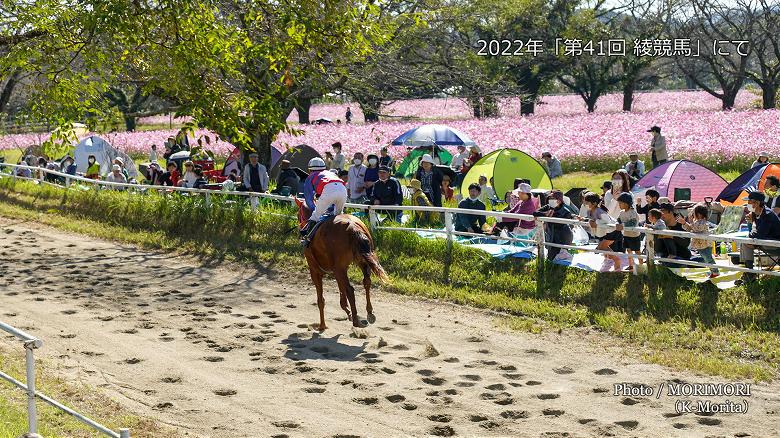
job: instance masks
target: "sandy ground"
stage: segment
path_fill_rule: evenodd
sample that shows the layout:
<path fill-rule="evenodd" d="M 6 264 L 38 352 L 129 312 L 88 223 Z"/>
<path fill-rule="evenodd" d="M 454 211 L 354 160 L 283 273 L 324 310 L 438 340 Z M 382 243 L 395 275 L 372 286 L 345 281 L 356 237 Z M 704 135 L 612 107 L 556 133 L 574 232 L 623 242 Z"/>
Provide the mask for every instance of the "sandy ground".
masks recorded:
<path fill-rule="evenodd" d="M 639 363 L 622 354 L 609 337 L 584 330 L 571 333 L 535 335 L 507 331 L 496 326 L 496 316 L 468 308 L 375 293 L 373 302 L 378 321 L 364 330 L 354 332 L 340 310 L 334 281 L 327 283 L 328 330 L 319 335 L 309 327 L 317 321 L 314 290 L 300 275 L 290 276 L 223 263 L 139 250 L 135 247 L 65 233 L 43 226 L 0 219 L 0 319 L 41 337 L 46 344 L 39 353 L 55 364 L 66 378 L 99 387 L 130 410 L 174 427 L 184 436 L 245 437 L 276 436 L 314 437 L 355 436 L 664 436 L 778 436 L 780 384 L 752 385 L 747 414 L 676 414 L 674 396 L 614 396 L 613 383 L 643 384 L 655 388 L 669 381 L 697 383 L 724 381 Z M 709 397 L 714 403 L 743 397 Z M 15 341 L 2 336 L 0 342 L 16 348 Z"/>

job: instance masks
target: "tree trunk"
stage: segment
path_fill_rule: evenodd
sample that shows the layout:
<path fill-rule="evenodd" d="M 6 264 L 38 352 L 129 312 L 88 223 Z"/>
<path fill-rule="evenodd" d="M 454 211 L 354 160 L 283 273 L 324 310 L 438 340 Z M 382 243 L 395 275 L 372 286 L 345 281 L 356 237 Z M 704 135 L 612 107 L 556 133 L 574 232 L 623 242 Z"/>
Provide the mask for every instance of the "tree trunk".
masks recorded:
<path fill-rule="evenodd" d="M 598 96 L 597 96 L 592 95 L 585 99 L 585 100 L 587 108 L 587 112 L 589 113 L 593 113 L 595 111 L 597 99 L 598 99 Z"/>
<path fill-rule="evenodd" d="M 530 115 L 535 112 L 536 96 L 530 97 L 530 96 L 526 99 L 521 99 L 520 106 L 520 115 Z"/>
<path fill-rule="evenodd" d="M 483 115 L 485 117 L 499 117 L 499 107 L 497 99 L 493 96 L 486 96 L 482 98 L 483 104 L 483 110 L 484 108 Z"/>
<path fill-rule="evenodd" d="M 689 89 L 697 89 L 698 87 L 695 81 L 691 76 L 687 75 L 685 76 L 686 88 Z"/>
<path fill-rule="evenodd" d="M 253 138 L 252 145 L 258 155 L 258 162 L 264 165 L 269 173 L 270 175 L 271 167 L 271 160 L 272 156 L 271 152 L 272 142 L 274 134 L 269 132 L 261 132 L 255 134 Z M 249 163 L 249 154 L 253 152 L 245 149 L 243 152 L 243 163 Z"/>
<path fill-rule="evenodd" d="M 296 105 L 296 109 L 298 113 L 298 119 L 299 123 L 304 124 L 310 124 L 310 109 L 312 105 L 311 99 L 306 98 L 304 99 L 300 99 Z"/>
<path fill-rule="evenodd" d="M 777 100 L 778 87 L 773 84 L 767 84 L 762 86 L 762 109 L 772 109 L 776 108 Z"/>
<path fill-rule="evenodd" d="M 128 116 L 126 115 L 123 117 L 127 132 L 131 132 L 135 131 L 137 124 L 137 118 L 133 116 Z"/>
<path fill-rule="evenodd" d="M 631 111 L 633 102 L 635 87 L 636 85 L 634 81 L 631 81 L 623 85 L 623 111 Z"/>
<path fill-rule="evenodd" d="M 735 90 L 724 90 L 723 96 L 721 97 L 722 103 L 722 110 L 730 110 L 734 108 L 735 104 L 736 97 L 738 90 L 734 91 Z"/>
<path fill-rule="evenodd" d="M 5 112 L 6 107 L 8 104 L 13 91 L 18 81 L 19 75 L 20 77 L 21 70 L 17 68 L 13 72 L 6 82 L 0 94 L 0 113 Z"/>

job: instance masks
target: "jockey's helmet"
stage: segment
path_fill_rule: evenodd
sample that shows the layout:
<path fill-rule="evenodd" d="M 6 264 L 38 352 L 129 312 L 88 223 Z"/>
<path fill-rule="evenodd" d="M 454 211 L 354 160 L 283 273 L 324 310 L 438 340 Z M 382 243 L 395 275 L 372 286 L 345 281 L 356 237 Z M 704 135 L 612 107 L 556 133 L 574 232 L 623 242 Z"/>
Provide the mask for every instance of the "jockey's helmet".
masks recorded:
<path fill-rule="evenodd" d="M 324 160 L 318 157 L 316 157 L 311 159 L 308 163 L 308 169 L 312 171 L 317 170 L 325 170 L 326 166 Z"/>

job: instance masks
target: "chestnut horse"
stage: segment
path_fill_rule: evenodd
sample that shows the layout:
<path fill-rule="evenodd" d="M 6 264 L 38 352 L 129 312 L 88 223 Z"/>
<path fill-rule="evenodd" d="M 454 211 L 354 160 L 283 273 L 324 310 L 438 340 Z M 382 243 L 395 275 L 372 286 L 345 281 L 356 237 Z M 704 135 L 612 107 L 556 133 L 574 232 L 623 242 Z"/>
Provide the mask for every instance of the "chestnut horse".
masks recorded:
<path fill-rule="evenodd" d="M 304 252 L 308 265 L 312 281 L 316 289 L 320 320 L 319 331 L 325 330 L 323 283 L 323 278 L 326 273 L 331 273 L 336 278 L 340 293 L 340 304 L 355 327 L 362 327 L 357 312 L 354 287 L 349 283 L 348 272 L 349 265 L 354 263 L 360 267 L 363 273 L 363 285 L 366 295 L 366 308 L 368 321 L 373 323 L 375 319 L 370 299 L 371 273 L 386 281 L 388 277 L 373 250 L 374 246 L 373 240 L 368 229 L 361 220 L 349 214 L 341 214 L 335 217 L 326 219 L 319 227 Z M 300 204 L 299 218 L 303 224 L 308 217 L 305 206 Z"/>

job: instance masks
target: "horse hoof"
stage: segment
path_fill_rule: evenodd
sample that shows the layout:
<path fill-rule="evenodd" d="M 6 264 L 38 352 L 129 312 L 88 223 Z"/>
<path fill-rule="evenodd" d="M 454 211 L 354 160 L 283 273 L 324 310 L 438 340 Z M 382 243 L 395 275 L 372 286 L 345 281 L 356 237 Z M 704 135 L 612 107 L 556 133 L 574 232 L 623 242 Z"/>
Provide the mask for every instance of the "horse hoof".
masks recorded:
<path fill-rule="evenodd" d="M 318 327 L 318 331 L 321 332 L 325 331 L 327 328 L 327 326 L 323 324 Z"/>
<path fill-rule="evenodd" d="M 356 321 L 353 321 L 353 327 L 358 328 L 365 328 L 366 326 L 362 324 L 363 323 L 358 320 L 354 320 Z"/>
<path fill-rule="evenodd" d="M 369 313 L 367 316 L 367 318 L 368 322 L 372 324 L 375 323 L 376 319 L 375 315 L 373 313 Z"/>

